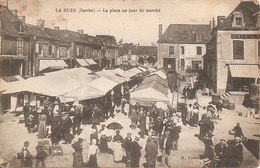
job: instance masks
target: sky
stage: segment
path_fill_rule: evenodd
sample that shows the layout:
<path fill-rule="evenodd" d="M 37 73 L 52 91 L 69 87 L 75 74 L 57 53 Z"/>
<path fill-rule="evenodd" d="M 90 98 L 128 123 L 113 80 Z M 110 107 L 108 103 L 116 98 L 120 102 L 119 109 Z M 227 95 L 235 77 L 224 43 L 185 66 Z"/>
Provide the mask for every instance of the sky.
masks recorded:
<path fill-rule="evenodd" d="M 111 35 L 115 37 L 118 42 L 121 38 L 124 43 L 133 43 L 143 45 L 151 45 L 152 43 L 156 44 L 158 37 L 158 30 L 159 24 L 163 24 L 163 33 L 170 24 L 209 24 L 213 17 L 216 19 L 217 16 L 228 16 L 241 0 L 8 0 L 8 6 L 10 10 L 17 9 L 19 16 L 26 16 L 26 23 L 37 25 L 37 19 L 45 19 L 45 27 L 54 28 L 54 26 L 58 26 L 62 29 L 66 29 L 76 31 L 80 29 L 84 30 L 85 34 L 94 35 Z M 7 4 L 7 0 L 0 0 L 0 4 L 5 5 Z M 68 11 L 67 8 L 72 8 L 72 11 Z M 136 11 L 134 12 L 129 12 L 129 9 Z M 86 12 L 81 12 L 82 8 Z M 122 11 L 126 9 L 126 13 Z"/>

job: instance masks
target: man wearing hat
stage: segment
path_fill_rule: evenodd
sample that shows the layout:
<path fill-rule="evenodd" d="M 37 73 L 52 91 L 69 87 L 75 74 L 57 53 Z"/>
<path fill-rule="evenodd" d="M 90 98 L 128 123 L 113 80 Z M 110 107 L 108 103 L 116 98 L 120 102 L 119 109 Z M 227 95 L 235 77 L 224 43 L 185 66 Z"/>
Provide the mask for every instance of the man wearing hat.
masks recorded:
<path fill-rule="evenodd" d="M 75 151 L 73 154 L 73 167 L 80 168 L 83 166 L 83 159 L 82 152 L 83 148 L 82 145 L 83 139 L 81 138 L 79 138 L 78 141 L 71 145 L 72 147 Z"/>
<path fill-rule="evenodd" d="M 141 151 L 142 147 L 140 146 L 138 142 L 139 142 L 140 136 L 135 136 L 135 139 L 132 144 L 132 148 L 131 163 L 131 167 L 136 168 L 140 167 L 139 166 L 139 163 L 141 155 Z"/>
<path fill-rule="evenodd" d="M 61 120 L 58 113 L 54 113 L 52 118 L 51 119 L 50 123 L 51 127 L 51 139 L 52 145 L 58 145 L 58 144 L 60 140 L 61 135 L 60 134 L 60 125 L 62 121 Z"/>
<path fill-rule="evenodd" d="M 214 150 L 215 154 L 219 159 L 219 161 L 217 165 L 219 167 L 224 167 L 226 158 L 226 140 L 222 139 L 221 138 L 220 143 L 216 144 Z"/>
<path fill-rule="evenodd" d="M 28 102 L 26 102 L 23 108 L 23 112 L 24 116 L 25 126 L 27 127 L 26 123 L 27 124 L 28 117 L 29 119 L 30 111 L 30 107 Z"/>
<path fill-rule="evenodd" d="M 168 167 L 168 156 L 170 155 L 170 151 L 172 148 L 172 143 L 170 135 L 170 132 L 169 131 L 165 131 L 165 132 L 160 141 L 160 148 L 162 152 L 162 163 L 159 165 L 164 166 L 166 164 Z"/>
<path fill-rule="evenodd" d="M 72 126 L 72 121 L 70 117 L 69 118 L 69 113 L 65 112 L 67 113 L 64 113 L 64 121 L 62 123 L 62 128 L 63 138 L 65 142 L 63 143 L 66 144 L 71 143 L 71 139 L 72 140 L 70 136 L 70 130 Z"/>
<path fill-rule="evenodd" d="M 240 123 L 237 123 L 235 127 L 234 126 L 233 131 L 235 131 L 234 137 L 237 137 L 242 138 L 244 136 L 242 130 L 240 126 Z"/>
<path fill-rule="evenodd" d="M 239 137 L 235 137 L 235 145 L 233 147 L 233 165 L 231 166 L 238 167 L 242 164 L 243 160 L 243 147 L 241 143 L 241 138 Z"/>
<path fill-rule="evenodd" d="M 145 149 L 146 155 L 145 153 L 146 163 L 148 168 L 155 168 L 156 162 L 158 151 L 158 146 L 156 144 L 156 138 L 155 136 L 151 136 L 151 138 L 147 143 Z"/>
<path fill-rule="evenodd" d="M 133 134 L 129 132 L 128 131 L 127 136 L 122 144 L 122 146 L 125 150 L 126 154 L 126 167 L 131 167 L 131 162 L 132 146 L 132 140 L 131 135 Z"/>

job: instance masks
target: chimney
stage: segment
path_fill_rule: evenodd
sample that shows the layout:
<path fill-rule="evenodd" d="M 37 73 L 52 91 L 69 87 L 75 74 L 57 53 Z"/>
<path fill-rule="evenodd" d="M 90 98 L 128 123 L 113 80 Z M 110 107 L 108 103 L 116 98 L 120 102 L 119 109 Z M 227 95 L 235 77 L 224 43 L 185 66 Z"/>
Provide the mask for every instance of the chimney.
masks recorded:
<path fill-rule="evenodd" d="M 215 21 L 213 17 L 212 26 L 214 30 L 215 27 Z"/>
<path fill-rule="evenodd" d="M 217 24 L 219 27 L 221 23 L 225 20 L 225 16 L 218 16 L 217 19 Z"/>
<path fill-rule="evenodd" d="M 158 38 L 159 40 L 162 35 L 162 24 L 159 24 L 159 31 Z"/>
<path fill-rule="evenodd" d="M 37 26 L 41 28 L 45 28 L 44 27 L 45 20 L 41 19 L 38 19 L 37 22 Z"/>
<path fill-rule="evenodd" d="M 21 21 L 24 26 L 25 22 L 26 17 L 24 16 L 18 16 L 18 19 L 21 20 Z"/>
<path fill-rule="evenodd" d="M 18 10 L 10 10 L 13 15 L 17 18 Z"/>
<path fill-rule="evenodd" d="M 59 31 L 59 26 L 55 26 L 54 29 L 55 30 Z"/>
<path fill-rule="evenodd" d="M 81 29 L 82 30 L 77 30 L 78 33 L 83 35 L 84 33 L 85 32 Z"/>

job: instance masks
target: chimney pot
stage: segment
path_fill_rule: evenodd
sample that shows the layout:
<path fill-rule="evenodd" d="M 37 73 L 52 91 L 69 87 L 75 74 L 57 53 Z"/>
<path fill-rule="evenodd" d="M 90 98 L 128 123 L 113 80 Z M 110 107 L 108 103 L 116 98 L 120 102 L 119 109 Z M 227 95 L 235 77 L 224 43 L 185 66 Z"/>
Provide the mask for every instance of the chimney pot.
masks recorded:
<path fill-rule="evenodd" d="M 18 16 L 18 19 L 22 21 L 22 24 L 25 24 L 25 21 L 26 17 L 24 16 Z"/>
<path fill-rule="evenodd" d="M 13 15 L 17 18 L 18 10 L 14 9 L 16 10 L 10 10 Z"/>
<path fill-rule="evenodd" d="M 59 26 L 55 26 L 54 29 L 55 30 L 59 31 Z"/>
<path fill-rule="evenodd" d="M 81 29 L 76 31 L 78 32 L 78 33 L 83 35 L 84 33 L 85 32 Z"/>
<path fill-rule="evenodd" d="M 41 28 L 45 28 L 44 27 L 45 20 L 43 19 L 38 19 L 37 22 L 37 26 Z"/>

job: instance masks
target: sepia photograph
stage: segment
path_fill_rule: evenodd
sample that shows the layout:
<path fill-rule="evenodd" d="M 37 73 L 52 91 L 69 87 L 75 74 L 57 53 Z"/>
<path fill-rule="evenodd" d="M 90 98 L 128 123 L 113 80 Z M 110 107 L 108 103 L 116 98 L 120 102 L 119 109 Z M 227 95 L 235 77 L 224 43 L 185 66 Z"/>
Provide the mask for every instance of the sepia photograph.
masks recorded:
<path fill-rule="evenodd" d="M 259 107 L 260 85 L 260 0 L 108 0 L 0 0 L 0 168 L 30 168 L 35 167 L 58 168 L 192 168 L 230 167 L 253 168 L 259 167 L 260 111 Z"/>

